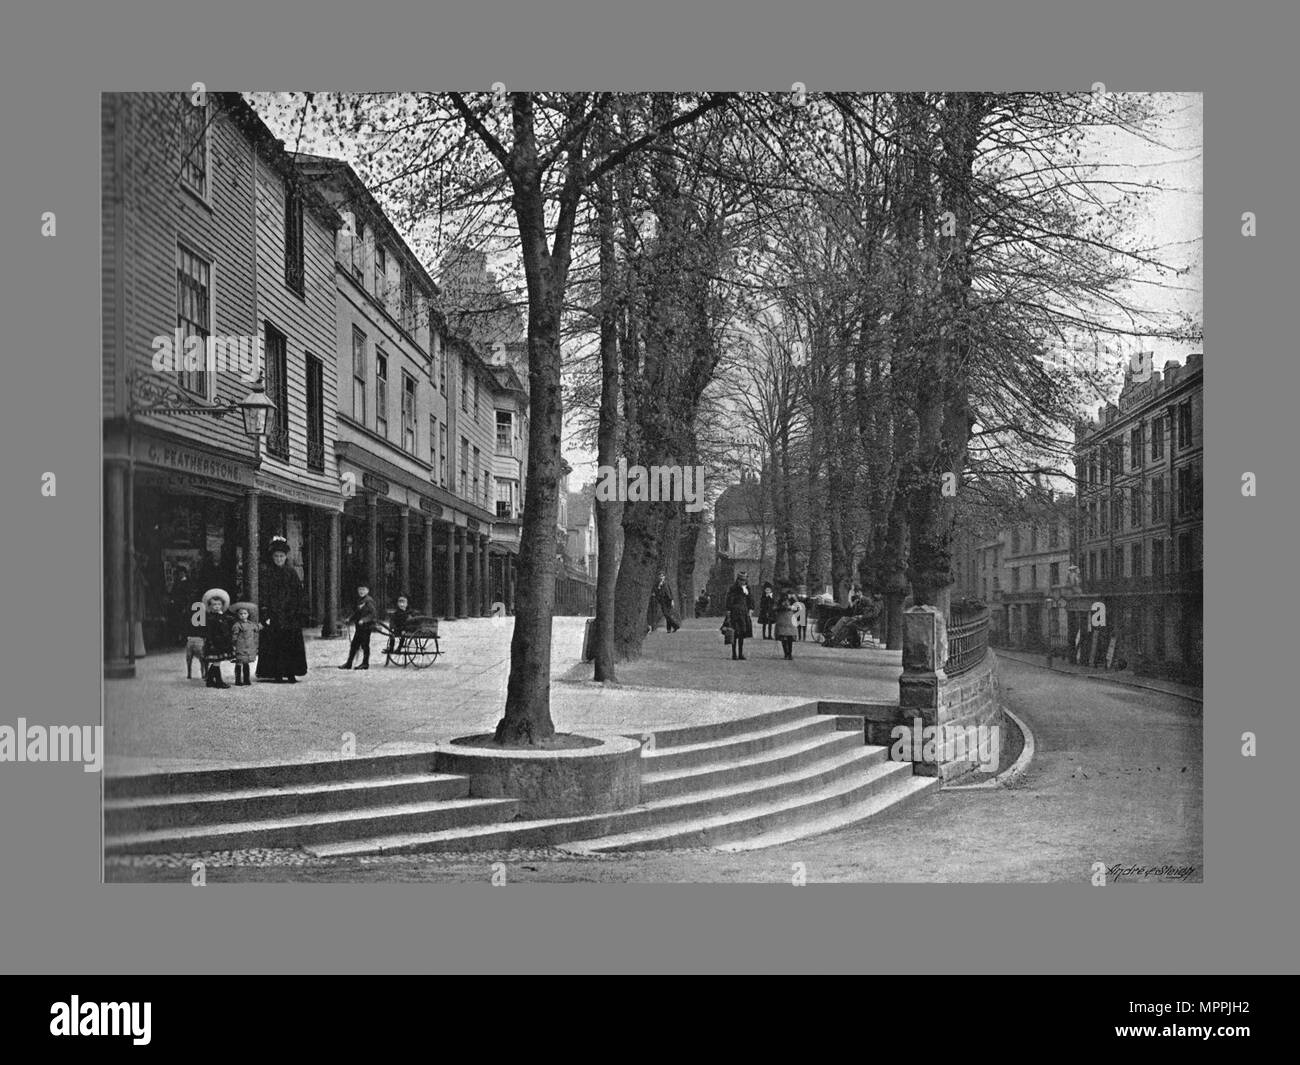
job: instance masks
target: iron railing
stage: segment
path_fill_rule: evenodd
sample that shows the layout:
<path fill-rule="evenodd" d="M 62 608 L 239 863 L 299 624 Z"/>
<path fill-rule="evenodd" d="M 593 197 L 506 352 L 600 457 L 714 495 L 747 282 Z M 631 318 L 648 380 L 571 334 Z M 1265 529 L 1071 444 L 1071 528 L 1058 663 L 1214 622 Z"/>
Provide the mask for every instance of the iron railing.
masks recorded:
<path fill-rule="evenodd" d="M 555 598 L 554 615 L 582 616 L 595 614 L 595 585 L 567 573 L 557 573 L 555 577 Z"/>
<path fill-rule="evenodd" d="M 946 675 L 951 676 L 968 671 L 983 660 L 987 652 L 989 644 L 990 610 L 984 603 L 953 604 L 948 621 L 948 656 L 944 667 Z"/>
<path fill-rule="evenodd" d="M 325 448 L 323 440 L 308 439 L 307 448 L 307 464 L 309 469 L 317 471 L 323 471 L 325 467 Z"/>

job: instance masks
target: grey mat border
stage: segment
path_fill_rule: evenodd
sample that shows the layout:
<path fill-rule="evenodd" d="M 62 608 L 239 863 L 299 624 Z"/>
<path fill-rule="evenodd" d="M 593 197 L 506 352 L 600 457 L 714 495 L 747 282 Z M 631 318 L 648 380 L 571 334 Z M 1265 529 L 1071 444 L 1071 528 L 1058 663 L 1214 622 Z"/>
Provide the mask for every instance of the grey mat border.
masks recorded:
<path fill-rule="evenodd" d="M 1293 402 L 1300 376 L 1290 325 L 1295 301 L 1294 13 L 1279 6 L 1091 3 L 1058 10 L 1031 3 L 990 5 L 642 4 L 629 13 L 602 3 L 528 5 L 510 16 L 493 6 L 255 5 L 235 0 L 194 16 L 170 4 L 22 5 L 7 13 L 0 63 L 5 192 L 0 210 L 0 320 L 5 324 L 0 397 L 0 485 L 5 502 L 0 619 L 1 721 L 90 722 L 99 720 L 99 91 L 110 88 L 176 89 L 203 79 L 211 89 L 480 87 L 497 82 L 554 88 L 863 88 L 1084 88 L 1201 90 L 1205 95 L 1208 367 L 1206 510 L 1206 883 L 1135 890 L 1092 889 L 1082 867 L 1078 886 L 862 886 L 810 887 L 486 886 L 435 886 L 239 887 L 100 886 L 98 779 L 72 766 L 0 765 L 0 885 L 6 916 L 0 967 L 13 971 L 896 972 L 1237 972 L 1293 970 L 1297 923 L 1287 908 L 1296 880 L 1293 766 L 1299 716 L 1285 677 L 1294 657 L 1287 606 L 1295 602 Z M 1240 758 L 1240 733 L 1259 733 L 1259 758 Z M 1241 471 L 1258 473 L 1260 497 L 1240 498 Z M 39 214 L 58 211 L 58 238 L 41 239 Z M 1258 212 L 1259 236 L 1239 236 L 1241 211 Z M 58 497 L 40 498 L 43 471 L 58 472 Z"/>

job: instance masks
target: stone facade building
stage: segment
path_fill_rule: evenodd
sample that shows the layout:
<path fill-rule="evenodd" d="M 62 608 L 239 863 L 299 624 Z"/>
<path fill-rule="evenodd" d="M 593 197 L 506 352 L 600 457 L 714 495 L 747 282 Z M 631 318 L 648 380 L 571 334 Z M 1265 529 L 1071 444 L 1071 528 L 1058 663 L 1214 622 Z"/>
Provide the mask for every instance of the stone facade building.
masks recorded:
<path fill-rule="evenodd" d="M 1070 635 L 1080 660 L 1095 664 L 1124 662 L 1139 671 L 1199 680 L 1203 658 L 1202 590 L 1203 554 L 1203 355 L 1190 354 L 1184 365 L 1170 359 L 1161 371 L 1127 372 L 1118 403 L 1104 406 L 1097 417 L 1076 426 L 1074 457 L 1080 488 L 1075 518 L 1074 561 L 1081 575 L 1081 592 L 1071 602 Z M 1092 624 L 1097 603 L 1104 605 L 1104 623 Z"/>
<path fill-rule="evenodd" d="M 1041 650 L 1064 647 L 1068 637 L 1067 603 L 1075 576 L 1070 568 L 1070 549 L 1074 509 L 1072 496 L 1057 496 L 1049 492 L 1023 502 L 1025 518 L 994 529 L 959 528 L 953 543 L 953 599 L 978 599 L 990 607 L 990 639 L 994 644 L 1012 649 Z"/>
<path fill-rule="evenodd" d="M 1001 536 L 1003 575 L 990 603 L 999 622 L 995 629 L 1006 647 L 1042 651 L 1063 647 L 1068 640 L 1067 595 L 1072 586 L 1070 565 L 1070 543 L 1073 514 L 1073 496 L 1031 502 L 1028 506 L 1030 519 L 1010 525 Z"/>

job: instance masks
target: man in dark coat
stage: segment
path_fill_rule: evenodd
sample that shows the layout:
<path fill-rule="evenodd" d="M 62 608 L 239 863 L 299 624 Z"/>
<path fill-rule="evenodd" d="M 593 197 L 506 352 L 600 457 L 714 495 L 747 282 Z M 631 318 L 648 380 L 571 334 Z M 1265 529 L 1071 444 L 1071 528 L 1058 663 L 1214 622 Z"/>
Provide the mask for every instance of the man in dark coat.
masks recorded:
<path fill-rule="evenodd" d="M 695 603 L 695 617 L 699 618 L 707 615 L 710 603 L 709 596 L 707 590 L 702 590 Z"/>
<path fill-rule="evenodd" d="M 307 672 L 305 645 L 302 632 L 304 610 L 302 583 L 295 570 L 287 565 L 288 541 L 277 535 L 270 541 L 271 565 L 265 568 L 260 575 L 259 612 L 263 625 L 256 674 L 259 679 L 293 683 Z"/>
<path fill-rule="evenodd" d="M 668 633 L 672 633 L 681 627 L 674 609 L 674 603 L 671 591 L 666 582 L 666 574 L 660 573 L 656 585 L 652 592 L 650 609 L 652 617 L 651 627 L 655 629 L 658 614 L 662 613 Z"/>
<path fill-rule="evenodd" d="M 370 595 L 368 585 L 361 583 L 357 590 L 357 604 L 348 619 L 348 623 L 355 626 L 353 638 L 350 645 L 347 661 L 338 668 L 343 669 L 352 669 L 354 660 L 358 651 L 362 653 L 362 663 L 355 668 L 365 670 L 369 668 L 370 642 L 372 634 L 378 619 L 378 608 Z"/>
<path fill-rule="evenodd" d="M 726 623 L 733 629 L 732 660 L 744 660 L 744 640 L 754 635 L 750 615 L 754 605 L 752 595 L 749 591 L 746 574 L 740 572 L 727 594 L 725 604 Z"/>
<path fill-rule="evenodd" d="M 197 593 L 195 587 L 190 581 L 187 566 L 177 566 L 170 595 L 172 634 L 175 642 L 183 644 L 193 628 L 192 621 L 192 604 Z"/>

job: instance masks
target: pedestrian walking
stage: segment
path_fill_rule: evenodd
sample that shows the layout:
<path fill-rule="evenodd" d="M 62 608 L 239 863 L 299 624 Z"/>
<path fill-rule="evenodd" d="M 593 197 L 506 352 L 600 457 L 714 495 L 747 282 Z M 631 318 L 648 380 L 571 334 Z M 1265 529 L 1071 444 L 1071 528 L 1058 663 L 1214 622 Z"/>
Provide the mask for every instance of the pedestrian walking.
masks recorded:
<path fill-rule="evenodd" d="M 355 626 L 353 638 L 350 645 L 347 661 L 337 668 L 344 669 L 354 669 L 353 663 L 358 652 L 362 653 L 362 663 L 355 668 L 364 670 L 369 668 L 370 640 L 379 615 L 376 605 L 369 593 L 370 589 L 367 583 L 360 583 L 357 589 L 357 603 L 347 622 Z"/>
<path fill-rule="evenodd" d="M 207 668 L 205 674 L 205 687 L 223 689 L 231 687 L 222 679 L 220 661 L 233 653 L 232 617 L 226 612 L 230 602 L 229 594 L 223 589 L 213 588 L 203 595 L 206 606 L 205 619 L 205 635 L 203 655 Z"/>
<path fill-rule="evenodd" d="M 709 609 L 709 596 L 707 590 L 702 590 L 695 602 L 695 618 L 706 617 Z"/>
<path fill-rule="evenodd" d="M 675 633 L 680 627 L 680 622 L 676 614 L 673 597 L 670 589 L 666 582 L 666 574 L 660 573 L 657 580 L 656 586 L 652 594 L 652 610 L 656 608 L 662 613 L 668 634 Z"/>
<path fill-rule="evenodd" d="M 764 583 L 758 609 L 763 639 L 771 639 L 773 627 L 776 619 L 776 611 L 777 605 L 771 583 Z"/>
<path fill-rule="evenodd" d="M 797 635 L 795 616 L 798 604 L 793 592 L 787 591 L 783 595 L 776 608 L 775 635 L 783 649 L 783 657 L 787 660 L 792 660 L 792 649 L 794 640 Z"/>
<path fill-rule="evenodd" d="M 240 602 L 233 605 L 232 612 L 236 619 L 232 625 L 232 639 L 235 668 L 235 686 L 251 686 L 251 665 L 257 657 L 259 640 L 259 625 L 255 617 L 255 608 L 252 603 Z"/>
<path fill-rule="evenodd" d="M 723 625 L 732 628 L 732 660 L 744 660 L 744 640 L 753 636 L 753 628 L 750 614 L 753 609 L 753 598 L 748 586 L 746 573 L 739 573 L 727 594 L 724 610 L 726 619 Z"/>
<path fill-rule="evenodd" d="M 256 673 L 259 680 L 293 683 L 307 672 L 305 645 L 302 632 L 304 609 L 302 582 L 295 570 L 287 565 L 289 543 L 283 536 L 273 536 L 270 542 L 270 565 L 264 568 L 259 579 L 260 618 L 262 627 Z"/>

